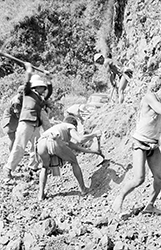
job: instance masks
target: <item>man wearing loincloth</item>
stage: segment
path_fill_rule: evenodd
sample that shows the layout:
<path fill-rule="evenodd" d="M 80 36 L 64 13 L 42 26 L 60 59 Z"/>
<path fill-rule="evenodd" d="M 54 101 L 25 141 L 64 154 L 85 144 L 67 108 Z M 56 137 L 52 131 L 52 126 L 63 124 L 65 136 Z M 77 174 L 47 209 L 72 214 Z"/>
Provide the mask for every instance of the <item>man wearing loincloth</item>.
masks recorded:
<path fill-rule="evenodd" d="M 127 195 L 144 182 L 145 178 L 145 163 L 147 163 L 152 173 L 153 177 L 153 189 L 149 201 L 145 207 L 142 213 L 161 214 L 161 210 L 157 209 L 154 205 L 157 197 L 160 192 L 161 186 L 161 154 L 159 146 L 159 142 L 161 127 L 161 79 L 158 75 L 149 86 L 147 93 L 142 100 L 140 110 L 139 117 L 134 134 L 132 135 L 133 139 L 133 166 L 134 178 L 126 182 L 120 193 L 116 198 L 113 204 L 114 211 L 120 213 L 122 210 L 122 205 L 124 200 Z"/>

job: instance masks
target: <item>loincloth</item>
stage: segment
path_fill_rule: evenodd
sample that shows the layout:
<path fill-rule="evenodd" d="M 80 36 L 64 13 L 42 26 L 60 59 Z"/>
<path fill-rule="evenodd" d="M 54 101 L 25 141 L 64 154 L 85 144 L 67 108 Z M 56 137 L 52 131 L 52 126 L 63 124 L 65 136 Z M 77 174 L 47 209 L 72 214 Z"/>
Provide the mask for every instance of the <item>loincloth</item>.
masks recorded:
<path fill-rule="evenodd" d="M 50 166 L 54 167 L 55 166 L 59 166 L 61 167 L 66 161 L 70 163 L 77 163 L 76 157 L 75 155 L 66 143 L 67 142 L 62 141 L 59 135 L 55 135 L 51 134 L 51 135 L 44 136 L 38 139 L 38 144 L 42 139 L 43 141 L 43 143 L 39 144 L 43 147 L 46 147 L 51 160 L 50 162 Z"/>
<path fill-rule="evenodd" d="M 154 152 L 155 149 L 159 147 L 158 141 L 154 142 L 156 143 L 143 142 L 136 139 L 133 139 L 132 149 L 135 150 L 140 149 L 144 151 L 146 151 L 147 156 L 152 156 Z"/>

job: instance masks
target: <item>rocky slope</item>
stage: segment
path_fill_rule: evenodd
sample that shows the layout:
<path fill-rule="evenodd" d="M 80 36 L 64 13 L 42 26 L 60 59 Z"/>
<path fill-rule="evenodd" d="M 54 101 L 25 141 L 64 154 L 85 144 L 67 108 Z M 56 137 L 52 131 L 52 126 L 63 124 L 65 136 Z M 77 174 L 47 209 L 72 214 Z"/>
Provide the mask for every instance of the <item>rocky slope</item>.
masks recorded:
<path fill-rule="evenodd" d="M 152 177 L 147 167 L 146 182 L 126 198 L 124 208 L 129 214 L 126 218 L 120 219 L 114 214 L 111 208 L 113 201 L 115 197 L 126 180 L 133 177 L 131 166 L 132 162 L 131 153 L 131 133 L 134 129 L 137 112 L 141 97 L 144 93 L 149 82 L 159 73 L 160 53 L 160 15 L 161 5 L 159 0 L 138 0 L 136 1 L 127 1 L 124 16 L 124 33 L 122 37 L 113 49 L 115 51 L 116 59 L 126 61 L 133 65 L 134 73 L 133 78 L 127 86 L 125 101 L 122 105 L 118 104 L 116 93 L 114 93 L 113 98 L 110 102 L 92 115 L 85 125 L 89 131 L 95 128 L 101 129 L 103 134 L 101 140 L 102 150 L 106 157 L 105 164 L 98 166 L 101 159 L 97 156 L 80 154 L 78 157 L 84 176 L 85 182 L 90 188 L 89 195 L 85 197 L 81 196 L 75 179 L 69 165 L 64 166 L 61 170 L 61 177 L 54 177 L 50 176 L 47 187 L 47 199 L 40 203 L 37 201 L 38 181 L 38 175 L 31 172 L 27 169 L 28 156 L 25 156 L 21 165 L 17 169 L 15 174 L 16 180 L 13 185 L 6 186 L 3 181 L 2 168 L 8 157 L 8 145 L 7 137 L 3 136 L 0 141 L 1 162 L 0 177 L 0 249 L 5 250 L 54 250 L 58 249 L 69 250 L 78 250 L 82 249 L 89 250 L 95 249 L 100 250 L 108 249 L 121 250 L 125 249 L 134 250 L 139 249 L 156 250 L 161 248 L 161 221 L 159 216 L 153 215 L 143 215 L 141 212 L 148 199 L 151 188 Z M 155 205 L 160 206 L 160 195 Z"/>
<path fill-rule="evenodd" d="M 111 206 L 116 195 L 127 178 L 132 178 L 131 161 L 131 147 L 130 132 L 134 126 L 135 118 L 135 111 L 132 104 L 125 104 L 124 112 L 120 106 L 114 107 L 112 103 L 110 107 L 104 107 L 90 118 L 90 123 L 96 128 L 101 128 L 103 133 L 101 145 L 107 161 L 102 165 L 98 166 L 102 159 L 98 156 L 86 155 L 80 154 L 78 158 L 82 169 L 86 185 L 90 187 L 89 195 L 85 197 L 81 196 L 75 179 L 69 165 L 64 166 L 61 170 L 61 177 L 50 177 L 47 186 L 47 199 L 39 203 L 37 200 L 38 184 L 38 174 L 33 173 L 28 170 L 27 165 L 28 156 L 25 156 L 22 163 L 15 172 L 16 180 L 13 185 L 4 185 L 2 173 L 0 176 L 1 186 L 1 198 L 0 241 L 1 249 L 19 249 L 38 249 L 70 249 L 68 250 L 80 249 L 160 249 L 161 244 L 160 237 L 161 233 L 159 228 L 161 224 L 158 216 L 150 216 L 141 214 L 141 211 L 146 203 L 149 195 L 152 178 L 150 173 L 147 168 L 146 182 L 129 196 L 125 201 L 124 208 L 128 214 L 126 218 L 120 219 L 113 213 Z M 1 168 L 8 157 L 7 146 L 7 138 L 3 137 L 0 142 L 1 152 Z M 95 142 L 92 147 L 96 146 Z M 160 205 L 158 199 L 157 204 Z"/>

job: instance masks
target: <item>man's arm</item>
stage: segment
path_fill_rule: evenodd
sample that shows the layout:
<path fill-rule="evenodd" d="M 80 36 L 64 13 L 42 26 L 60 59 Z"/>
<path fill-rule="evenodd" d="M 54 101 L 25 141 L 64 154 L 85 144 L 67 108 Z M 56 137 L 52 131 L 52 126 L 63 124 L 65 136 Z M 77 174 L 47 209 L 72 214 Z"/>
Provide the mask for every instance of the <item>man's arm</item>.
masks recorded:
<path fill-rule="evenodd" d="M 30 81 L 32 74 L 32 67 L 30 63 L 26 62 L 25 65 L 26 71 L 26 75 L 24 89 L 24 94 L 27 95 L 28 95 L 31 90 L 31 85 Z"/>
<path fill-rule="evenodd" d="M 145 97 L 145 99 L 147 103 L 156 113 L 161 114 L 161 104 L 157 99 L 155 95 L 156 94 L 150 93 L 148 93 Z"/>
<path fill-rule="evenodd" d="M 85 148 L 72 142 L 69 142 L 68 146 L 72 149 L 77 150 L 81 152 L 87 153 L 91 153 L 99 155 L 103 154 L 102 153 L 102 152 L 98 150 L 93 150 Z"/>
<path fill-rule="evenodd" d="M 101 132 L 100 130 L 96 130 L 95 132 L 89 134 L 81 135 L 75 130 L 77 129 L 71 129 L 70 132 L 71 138 L 75 140 L 73 141 L 76 141 L 76 143 L 84 143 L 91 139 L 93 139 L 95 137 L 99 137 L 101 136 Z"/>
<path fill-rule="evenodd" d="M 45 100 L 49 99 L 52 94 L 53 90 L 53 86 L 52 85 L 50 73 L 48 71 L 44 71 L 47 79 L 47 86 L 48 90 L 46 96 L 44 97 L 44 101 Z"/>

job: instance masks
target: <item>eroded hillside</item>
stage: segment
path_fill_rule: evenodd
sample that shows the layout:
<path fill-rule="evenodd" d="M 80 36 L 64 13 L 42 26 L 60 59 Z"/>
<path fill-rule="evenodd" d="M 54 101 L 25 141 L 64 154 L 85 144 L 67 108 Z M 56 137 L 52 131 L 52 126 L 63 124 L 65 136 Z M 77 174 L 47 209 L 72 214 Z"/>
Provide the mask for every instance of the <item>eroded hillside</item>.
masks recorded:
<path fill-rule="evenodd" d="M 3 182 L 3 174 L 0 175 L 0 244 L 1 250 L 45 250 L 54 249 L 73 250 L 112 249 L 116 250 L 121 249 L 126 249 L 133 250 L 138 249 L 142 250 L 161 249 L 161 244 L 160 217 L 154 215 L 150 216 L 141 214 L 141 211 L 146 203 L 151 189 L 152 177 L 147 168 L 146 182 L 131 194 L 128 197 L 125 201 L 124 209 L 129 213 L 129 217 L 124 220 L 120 220 L 116 217 L 111 208 L 114 199 L 126 179 L 133 178 L 131 166 L 132 162 L 131 153 L 131 133 L 134 128 L 139 104 L 142 97 L 146 90 L 148 84 L 156 75 L 160 73 L 160 34 L 161 36 L 160 15 L 161 5 L 160 1 L 147 0 L 127 1 L 115 1 L 118 13 L 120 13 L 120 19 L 117 19 L 117 27 L 121 27 L 122 31 L 118 37 L 113 39 L 111 47 L 115 61 L 121 65 L 128 64 L 132 65 L 134 71 L 133 76 L 126 89 L 125 94 L 125 102 L 121 105 L 119 105 L 116 93 L 113 94 L 113 100 L 93 114 L 86 122 L 86 128 L 90 131 L 94 128 L 102 129 L 101 147 L 106 159 L 105 164 L 98 166 L 101 159 L 97 156 L 79 154 L 78 159 L 81 166 L 85 181 L 90 188 L 89 195 L 85 197 L 81 196 L 75 179 L 69 165 L 65 165 L 61 170 L 61 177 L 54 177 L 50 176 L 47 188 L 47 199 L 40 203 L 37 201 L 38 181 L 38 174 L 34 174 L 28 170 L 28 156 L 25 156 L 22 163 L 15 172 L 16 178 L 15 184 L 10 186 L 5 186 Z M 8 141 L 6 136 L 2 136 L 0 144 L 1 153 L 0 170 L 2 174 L 2 168 L 8 157 Z M 87 61 L 93 62 L 93 50 L 86 54 Z M 156 205 L 161 208 L 159 195 Z M 49 57 L 49 69 L 52 64 Z M 121 8 L 122 12 L 118 12 Z M 93 143 L 93 147 L 97 146 Z"/>

